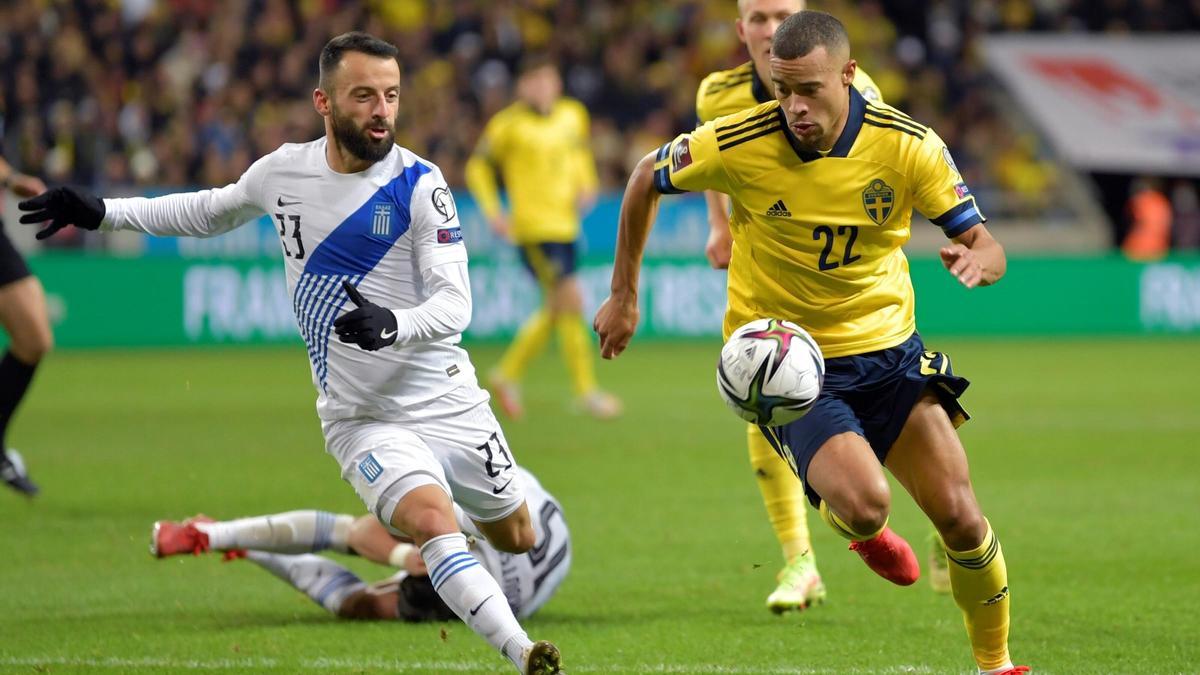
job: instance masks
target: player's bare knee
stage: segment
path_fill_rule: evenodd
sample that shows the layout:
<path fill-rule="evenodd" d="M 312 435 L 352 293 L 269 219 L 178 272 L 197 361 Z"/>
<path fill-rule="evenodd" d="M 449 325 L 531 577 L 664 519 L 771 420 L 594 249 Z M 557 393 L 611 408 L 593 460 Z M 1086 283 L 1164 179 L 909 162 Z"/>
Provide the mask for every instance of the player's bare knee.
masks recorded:
<path fill-rule="evenodd" d="M 946 546 L 952 550 L 959 551 L 966 551 L 974 549 L 982 543 L 987 530 L 987 525 L 984 518 L 977 508 L 964 505 L 960 507 L 949 509 L 946 513 L 938 517 L 934 523 Z"/>
<path fill-rule="evenodd" d="M 848 519 L 848 523 L 855 532 L 865 534 L 879 531 L 885 526 L 889 513 L 887 507 L 868 506 L 854 512 Z"/>
<path fill-rule="evenodd" d="M 573 277 L 568 277 L 559 281 L 553 292 L 552 304 L 556 313 L 561 314 L 581 313 L 583 307 L 582 294 L 578 281 Z"/>
<path fill-rule="evenodd" d="M 404 516 L 404 527 L 400 529 L 410 536 L 418 546 L 436 537 L 457 532 L 459 529 L 452 516 L 444 513 L 442 509 L 431 506 L 422 506 L 412 510 Z"/>
<path fill-rule="evenodd" d="M 571 290 L 560 293 L 557 304 L 557 309 L 560 314 L 576 314 L 582 312 L 582 299 L 576 291 Z"/>
<path fill-rule="evenodd" d="M 883 528 L 887 521 L 890 511 L 890 490 L 885 478 L 863 486 L 849 503 L 846 514 L 838 513 L 856 532 L 865 533 L 874 532 Z"/>
<path fill-rule="evenodd" d="M 9 349 L 16 358 L 22 362 L 30 365 L 37 364 L 44 356 L 50 352 L 53 346 L 53 336 L 48 327 L 34 326 L 30 325 L 13 331 L 11 335 L 11 342 Z"/>

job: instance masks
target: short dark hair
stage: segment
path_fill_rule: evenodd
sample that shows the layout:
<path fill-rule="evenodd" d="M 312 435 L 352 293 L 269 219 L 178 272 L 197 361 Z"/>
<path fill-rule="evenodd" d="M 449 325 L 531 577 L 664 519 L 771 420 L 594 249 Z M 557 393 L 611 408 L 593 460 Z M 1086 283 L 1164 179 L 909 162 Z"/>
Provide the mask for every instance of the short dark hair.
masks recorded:
<path fill-rule="evenodd" d="M 398 48 L 389 42 L 360 31 L 352 31 L 340 35 L 330 40 L 322 49 L 319 60 L 319 88 L 328 91 L 330 85 L 329 78 L 331 73 L 340 63 L 346 52 L 358 52 L 381 58 L 389 58 L 396 59 L 398 55 Z"/>
<path fill-rule="evenodd" d="M 521 58 L 517 68 L 517 73 L 518 77 L 522 77 L 533 72 L 549 67 L 557 69 L 557 62 L 546 52 L 535 51 L 527 54 Z"/>
<path fill-rule="evenodd" d="M 829 53 L 843 48 L 849 51 L 849 38 L 844 26 L 836 17 L 824 12 L 813 10 L 804 10 L 791 15 L 782 22 L 775 32 L 772 43 L 772 55 L 778 59 L 789 60 L 805 56 L 818 47 L 823 45 Z"/>

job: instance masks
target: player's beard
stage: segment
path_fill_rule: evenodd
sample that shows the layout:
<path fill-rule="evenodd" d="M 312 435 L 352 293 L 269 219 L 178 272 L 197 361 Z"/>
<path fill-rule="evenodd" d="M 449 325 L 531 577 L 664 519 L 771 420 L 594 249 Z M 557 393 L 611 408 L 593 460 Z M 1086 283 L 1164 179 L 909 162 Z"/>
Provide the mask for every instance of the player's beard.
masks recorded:
<path fill-rule="evenodd" d="M 373 163 L 380 161 L 388 155 L 394 145 L 395 120 L 387 121 L 374 117 L 368 125 L 361 127 L 351 118 L 340 115 L 337 108 L 333 106 L 331 117 L 334 136 L 337 143 L 355 157 L 360 160 Z M 366 131 L 371 128 L 385 127 L 388 133 L 381 139 L 377 140 L 370 137 Z"/>

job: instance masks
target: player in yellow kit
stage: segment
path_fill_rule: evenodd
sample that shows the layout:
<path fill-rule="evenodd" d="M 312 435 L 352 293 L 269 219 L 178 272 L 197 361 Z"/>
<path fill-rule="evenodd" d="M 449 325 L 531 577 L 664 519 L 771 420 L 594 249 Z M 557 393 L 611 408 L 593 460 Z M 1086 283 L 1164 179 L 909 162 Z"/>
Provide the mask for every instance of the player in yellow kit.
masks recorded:
<path fill-rule="evenodd" d="M 825 599 L 826 590 L 816 565 L 809 532 L 802 485 L 753 424 L 747 426 L 749 458 L 772 527 L 781 546 L 786 566 L 777 575 L 778 585 L 767 598 L 767 608 L 776 613 L 804 609 Z M 731 69 L 710 73 L 701 83 L 696 94 L 696 111 L 699 124 L 774 100 L 774 92 L 768 68 L 772 36 L 782 21 L 805 8 L 805 0 L 739 0 L 736 27 L 739 40 L 745 44 L 751 60 Z M 728 268 L 732 244 L 729 225 L 729 197 L 719 192 L 705 191 L 710 231 L 704 253 L 715 269 Z M 868 100 L 881 101 L 878 87 L 862 69 L 855 72 L 853 86 Z"/>
<path fill-rule="evenodd" d="M 598 183 L 594 160 L 588 143 L 589 119 L 585 107 L 577 101 L 561 96 L 562 82 L 555 65 L 536 56 L 524 63 L 517 81 L 518 100 L 491 118 L 466 168 L 466 183 L 495 232 L 517 244 L 523 263 L 538 282 L 542 295 L 542 306 L 526 321 L 488 380 L 504 414 L 515 419 L 523 415 L 519 384 L 529 362 L 543 350 L 552 332 L 557 332 L 560 349 L 569 371 L 578 409 L 601 419 L 618 416 L 622 408 L 618 399 L 598 388 L 594 372 L 593 349 L 582 316 L 582 293 L 575 274 L 581 212 L 593 203 Z M 497 173 L 503 179 L 511 208 L 511 215 L 502 209 L 496 179 Z"/>
<path fill-rule="evenodd" d="M 944 143 L 937 134 L 890 106 L 870 103 L 851 86 L 856 69 L 843 25 L 828 13 L 804 11 L 786 18 L 774 35 L 770 68 L 777 100 L 702 125 L 643 158 L 629 180 L 622 206 L 610 295 L 593 320 L 605 359 L 620 355 L 632 337 L 638 321 L 637 292 L 640 262 L 660 194 L 711 189 L 731 195 L 733 243 L 724 334 L 755 318 L 781 318 L 799 323 L 817 340 L 825 356 L 825 379 L 819 400 L 805 417 L 782 427 L 762 428 L 777 451 L 788 459 L 824 519 L 876 573 L 900 585 L 915 583 L 920 568 L 909 545 L 886 526 L 892 496 L 882 467 L 886 466 L 931 520 L 948 548 L 952 592 L 961 612 L 980 673 L 1026 673 L 1028 667 L 1013 666 L 1008 652 L 1009 592 L 1005 562 L 998 541 L 977 502 L 956 427 L 968 418 L 957 400 L 969 383 L 953 373 L 947 355 L 926 350 L 915 326 L 913 290 L 902 246 L 909 238 L 912 209 L 920 210 L 952 240 L 940 253 L 945 268 L 966 288 L 996 283 L 1007 268 L 1003 249 L 991 236 Z"/>

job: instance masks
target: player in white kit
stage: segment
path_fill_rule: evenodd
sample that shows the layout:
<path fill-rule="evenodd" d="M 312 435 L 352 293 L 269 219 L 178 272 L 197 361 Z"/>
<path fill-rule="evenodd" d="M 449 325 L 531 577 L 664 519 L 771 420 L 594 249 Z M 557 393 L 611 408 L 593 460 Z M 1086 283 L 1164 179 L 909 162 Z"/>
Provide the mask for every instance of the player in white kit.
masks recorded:
<path fill-rule="evenodd" d="M 59 187 L 20 204 L 22 224 L 50 223 L 37 236 L 42 239 L 69 225 L 90 229 L 139 231 L 156 235 L 205 237 L 223 233 L 267 213 L 276 221 L 296 320 L 307 347 L 327 449 L 371 513 L 417 544 L 439 597 L 467 624 L 526 673 L 559 673 L 560 653 L 549 641 L 531 642 L 506 603 L 485 600 L 504 596 L 495 579 L 471 556 L 450 500 L 460 505 L 471 521 L 460 524 L 469 531 L 477 528 L 500 552 L 525 553 L 537 544 L 513 456 L 465 351 L 457 346 L 472 314 L 466 255 L 453 199 L 438 168 L 393 143 L 401 82 L 395 46 L 363 33 L 347 33 L 331 40 L 321 52 L 319 88 L 313 92 L 314 107 L 324 119 L 326 136 L 305 144 L 286 144 L 255 162 L 236 183 L 222 188 L 153 198 L 101 199 L 71 187 Z"/>
<path fill-rule="evenodd" d="M 182 522 L 159 521 L 154 524 L 150 552 L 157 557 L 223 551 L 227 559 L 245 557 L 300 590 L 331 613 L 344 618 L 425 621 L 452 619 L 456 617 L 434 591 L 427 569 L 414 545 L 398 541 L 372 516 L 356 516 L 313 510 L 305 510 L 215 522 L 202 515 Z M 500 584 L 506 600 L 515 615 L 522 618 L 532 615 L 550 599 L 567 575 L 571 561 L 570 536 L 561 506 L 528 471 L 518 467 L 515 472 L 523 484 L 538 544 L 525 555 L 500 552 L 482 539 L 471 538 L 470 551 Z M 350 570 L 328 558 L 311 554 L 326 550 L 354 554 L 401 570 L 385 580 L 368 585 Z"/>

